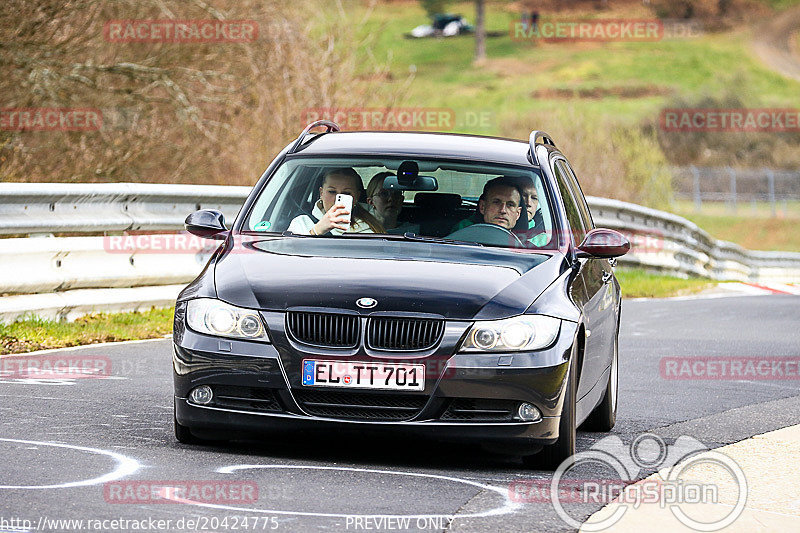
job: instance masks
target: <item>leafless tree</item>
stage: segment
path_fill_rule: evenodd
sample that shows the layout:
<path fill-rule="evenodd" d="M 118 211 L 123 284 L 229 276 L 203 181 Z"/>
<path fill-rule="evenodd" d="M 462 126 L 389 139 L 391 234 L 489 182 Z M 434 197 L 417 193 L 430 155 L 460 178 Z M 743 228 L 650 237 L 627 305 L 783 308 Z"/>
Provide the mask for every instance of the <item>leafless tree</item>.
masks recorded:
<path fill-rule="evenodd" d="M 486 38 L 485 15 L 485 0 L 475 0 L 476 13 L 475 36 L 475 63 L 479 64 L 484 62 L 486 58 Z"/>
<path fill-rule="evenodd" d="M 324 0 L 219 0 L 212 5 L 200 0 L 4 0 L 0 6 L 0 88 L 3 108 L 93 108 L 102 111 L 103 125 L 98 131 L 16 131 L 0 127 L 0 179 L 19 181 L 132 181 L 251 184 L 275 152 L 299 132 L 305 108 L 363 105 L 375 96 L 374 86 L 385 72 L 383 65 L 358 64 L 356 48 L 366 46 L 340 5 Z M 247 20 L 257 24 L 258 37 L 251 42 L 176 43 L 172 42 L 111 42 L 102 30 L 109 21 L 134 19 L 159 20 Z"/>

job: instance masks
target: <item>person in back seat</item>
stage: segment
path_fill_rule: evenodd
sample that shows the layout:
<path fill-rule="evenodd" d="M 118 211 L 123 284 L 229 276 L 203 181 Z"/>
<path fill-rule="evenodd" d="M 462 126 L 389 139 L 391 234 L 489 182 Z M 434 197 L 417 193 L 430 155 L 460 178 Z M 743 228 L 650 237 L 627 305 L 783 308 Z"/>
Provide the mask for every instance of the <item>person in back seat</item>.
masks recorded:
<path fill-rule="evenodd" d="M 366 189 L 366 200 L 370 207 L 370 211 L 383 226 L 387 233 L 394 234 L 413 233 L 418 234 L 420 230 L 419 224 L 399 223 L 398 218 L 403 206 L 404 198 L 403 192 L 398 190 L 389 190 L 382 187 L 387 176 L 395 176 L 390 172 L 381 172 L 372 177 Z"/>
<path fill-rule="evenodd" d="M 526 207 L 528 219 L 529 229 L 533 230 L 537 233 L 544 231 L 544 225 L 542 213 L 539 208 L 538 193 L 533 181 L 524 177 L 519 182 L 519 187 L 522 193 L 522 200 Z"/>

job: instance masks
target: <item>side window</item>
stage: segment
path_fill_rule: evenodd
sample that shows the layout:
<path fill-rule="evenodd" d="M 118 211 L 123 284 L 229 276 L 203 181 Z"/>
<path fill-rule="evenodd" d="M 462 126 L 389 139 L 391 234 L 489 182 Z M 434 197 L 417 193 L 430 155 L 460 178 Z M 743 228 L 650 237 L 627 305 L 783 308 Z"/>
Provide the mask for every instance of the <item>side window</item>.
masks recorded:
<path fill-rule="evenodd" d="M 569 187 L 565 170 L 561 164 L 555 164 L 553 168 L 560 194 L 562 198 L 566 214 L 574 240 L 576 245 L 580 244 L 583 240 L 587 231 L 583 221 L 577 204 Z"/>
<path fill-rule="evenodd" d="M 574 172 L 569 164 L 565 161 L 559 159 L 558 164 L 564 167 L 563 169 L 573 191 L 575 199 L 582 214 L 587 229 L 591 229 L 595 227 L 586 201 L 578 182 Z"/>

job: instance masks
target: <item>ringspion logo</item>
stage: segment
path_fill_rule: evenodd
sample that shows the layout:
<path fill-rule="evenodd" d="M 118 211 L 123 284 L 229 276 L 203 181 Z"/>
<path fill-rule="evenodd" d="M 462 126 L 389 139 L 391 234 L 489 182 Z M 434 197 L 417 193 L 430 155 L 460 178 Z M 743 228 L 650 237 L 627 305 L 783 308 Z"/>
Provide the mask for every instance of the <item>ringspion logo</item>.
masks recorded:
<path fill-rule="evenodd" d="M 173 43 L 243 43 L 252 42 L 257 39 L 259 26 L 257 22 L 252 20 L 161 20 L 132 19 L 128 20 L 110 20 L 104 26 L 103 33 L 106 41 L 117 43 L 141 43 L 150 42 Z"/>

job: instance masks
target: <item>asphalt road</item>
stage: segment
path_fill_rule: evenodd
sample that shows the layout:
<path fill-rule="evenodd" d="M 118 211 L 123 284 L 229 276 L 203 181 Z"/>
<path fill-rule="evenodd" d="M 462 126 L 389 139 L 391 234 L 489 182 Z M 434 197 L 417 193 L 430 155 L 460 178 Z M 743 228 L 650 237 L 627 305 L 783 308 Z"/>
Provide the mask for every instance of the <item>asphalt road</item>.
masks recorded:
<path fill-rule="evenodd" d="M 108 375 L 99 379 L 27 379 L 13 374 L 0 378 L 0 531 L 61 530 L 264 531 L 350 530 L 549 531 L 571 530 L 548 502 L 521 502 L 509 493 L 509 487 L 524 480 L 550 480 L 550 472 L 524 469 L 516 458 L 487 453 L 471 442 L 461 445 L 360 434 L 293 434 L 207 447 L 179 445 L 172 435 L 171 343 L 166 339 L 136 343 L 94 346 L 57 353 L 111 364 Z M 620 346 L 620 386 L 618 423 L 612 434 L 627 445 L 645 431 L 659 435 L 672 447 L 680 436 L 689 436 L 712 448 L 800 422 L 800 380 L 794 379 L 671 379 L 664 374 L 662 357 L 798 357 L 800 353 L 800 297 L 776 295 L 689 300 L 624 301 Z M 196 488 L 213 481 L 230 481 L 234 484 L 198 503 L 150 503 L 145 488 L 193 481 Z M 579 450 L 586 450 L 608 434 L 579 432 Z M 585 518 L 601 505 L 585 502 L 571 507 L 573 517 Z M 392 515 L 401 519 L 388 521 L 374 515 Z M 82 526 L 54 521 L 83 520 Z M 637 477 L 653 472 L 644 467 Z M 176 499 L 175 492 L 160 494 Z"/>

